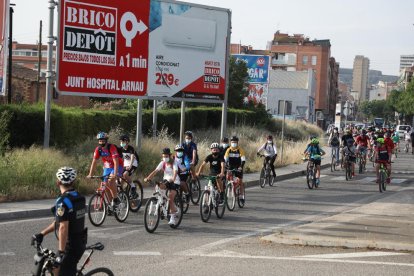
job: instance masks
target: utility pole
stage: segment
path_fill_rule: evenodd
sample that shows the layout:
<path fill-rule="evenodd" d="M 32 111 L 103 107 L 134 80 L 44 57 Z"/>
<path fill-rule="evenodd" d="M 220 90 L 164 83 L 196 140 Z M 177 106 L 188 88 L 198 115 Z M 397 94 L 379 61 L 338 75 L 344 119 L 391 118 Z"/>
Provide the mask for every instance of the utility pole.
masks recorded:
<path fill-rule="evenodd" d="M 40 90 L 40 79 L 41 69 L 42 51 L 42 20 L 40 20 L 39 35 L 38 54 L 38 73 L 37 78 L 36 97 L 36 102 L 40 101 L 39 100 Z"/>
<path fill-rule="evenodd" d="M 9 15 L 9 51 L 8 56 L 9 54 L 8 63 L 8 104 L 11 104 L 12 102 L 12 37 L 13 37 L 12 33 L 13 27 L 12 29 L 13 21 L 13 15 L 14 11 L 12 6 L 15 6 L 15 4 L 11 4 L 10 2 Z"/>

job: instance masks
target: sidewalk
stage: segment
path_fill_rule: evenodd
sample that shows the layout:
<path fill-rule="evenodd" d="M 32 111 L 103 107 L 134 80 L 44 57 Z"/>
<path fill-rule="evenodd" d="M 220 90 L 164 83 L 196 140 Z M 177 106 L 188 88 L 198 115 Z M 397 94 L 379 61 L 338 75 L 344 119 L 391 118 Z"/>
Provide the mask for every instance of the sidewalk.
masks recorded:
<path fill-rule="evenodd" d="M 51 207 L 55 204 L 55 199 L 47 199 L 43 200 L 37 200 L 14 202 L 0 203 L 0 221 L 16 219 L 34 218 L 38 217 L 51 216 Z M 306 167 L 306 163 L 300 163 L 302 164 L 291 165 L 285 166 L 287 167 L 276 168 L 277 177 L 276 181 L 280 181 L 296 177 L 305 174 Z M 259 185 L 259 173 L 244 174 L 244 180 L 246 187 L 249 187 Z M 144 190 L 144 201 L 152 195 L 153 191 L 153 187 L 146 187 Z M 329 166 L 329 158 L 324 158 L 322 162 L 323 167 Z M 87 201 L 88 203 L 89 197 L 88 196 Z"/>

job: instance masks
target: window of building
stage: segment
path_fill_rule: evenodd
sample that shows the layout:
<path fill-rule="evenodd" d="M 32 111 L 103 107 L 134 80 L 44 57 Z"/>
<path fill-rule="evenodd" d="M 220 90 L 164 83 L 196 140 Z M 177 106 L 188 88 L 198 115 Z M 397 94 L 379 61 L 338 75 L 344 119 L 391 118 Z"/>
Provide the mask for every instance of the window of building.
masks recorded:
<path fill-rule="evenodd" d="M 316 65 L 317 63 L 317 56 L 312 56 L 311 59 L 311 65 Z"/>
<path fill-rule="evenodd" d="M 302 59 L 302 63 L 303 65 L 307 65 L 308 63 L 308 56 L 303 56 Z"/>

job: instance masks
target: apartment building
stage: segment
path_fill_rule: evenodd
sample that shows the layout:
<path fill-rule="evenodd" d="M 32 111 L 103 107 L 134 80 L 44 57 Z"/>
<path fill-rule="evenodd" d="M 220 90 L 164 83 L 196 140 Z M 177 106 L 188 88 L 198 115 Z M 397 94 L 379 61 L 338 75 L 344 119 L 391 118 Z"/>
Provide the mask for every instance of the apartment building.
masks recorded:
<path fill-rule="evenodd" d="M 368 80 L 369 66 L 370 62 L 368 58 L 361 55 L 357 55 L 354 60 L 353 69 L 353 73 L 352 90 L 357 93 L 358 93 L 358 101 L 359 103 L 366 100 L 369 100 L 368 84 Z"/>
<path fill-rule="evenodd" d="M 410 67 L 414 66 L 414 54 L 410 55 L 401 55 L 400 58 L 400 71 L 406 68 L 410 68 Z"/>

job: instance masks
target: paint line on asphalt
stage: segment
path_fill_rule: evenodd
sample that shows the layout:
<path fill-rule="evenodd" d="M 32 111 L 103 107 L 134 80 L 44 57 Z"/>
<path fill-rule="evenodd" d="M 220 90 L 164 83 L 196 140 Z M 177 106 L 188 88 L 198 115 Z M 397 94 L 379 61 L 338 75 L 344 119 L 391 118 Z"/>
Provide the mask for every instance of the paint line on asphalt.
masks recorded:
<path fill-rule="evenodd" d="M 113 251 L 113 254 L 116 256 L 159 256 L 163 255 L 159 252 L 147 251 Z"/>
<path fill-rule="evenodd" d="M 372 251 L 368 252 L 358 252 L 350 253 L 330 254 L 320 254 L 314 255 L 296 256 L 299 258 L 312 258 L 327 259 L 331 259 L 352 258 L 371 257 L 386 256 L 390 256 L 407 255 L 411 255 L 408 253 L 391 252 L 377 251 Z"/>
<path fill-rule="evenodd" d="M 345 176 L 337 176 L 339 177 L 334 177 L 329 180 L 338 181 L 342 181 L 346 180 Z"/>
<path fill-rule="evenodd" d="M 13 252 L 0 252 L 0 256 L 15 256 L 15 253 Z"/>
<path fill-rule="evenodd" d="M 2 222 L 0 222 L 0 225 L 5 225 L 10 224 L 30 222 L 35 221 L 44 220 L 48 220 L 53 221 L 53 217 L 46 217 L 44 218 L 27 219 L 19 220 L 14 220 Z"/>
<path fill-rule="evenodd" d="M 366 177 L 364 178 L 363 178 L 359 181 L 366 183 L 376 181 L 376 177 Z"/>
<path fill-rule="evenodd" d="M 407 181 L 407 179 L 391 178 L 391 184 L 400 184 L 406 181 Z"/>

